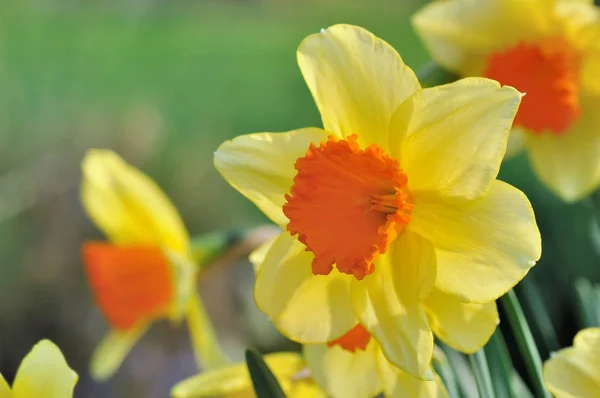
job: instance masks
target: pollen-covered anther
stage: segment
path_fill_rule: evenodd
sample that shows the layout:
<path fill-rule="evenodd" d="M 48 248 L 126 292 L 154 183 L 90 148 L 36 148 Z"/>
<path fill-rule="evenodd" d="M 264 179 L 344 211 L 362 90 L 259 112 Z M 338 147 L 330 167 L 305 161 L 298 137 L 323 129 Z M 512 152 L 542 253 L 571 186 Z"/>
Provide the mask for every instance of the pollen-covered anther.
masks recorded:
<path fill-rule="evenodd" d="M 580 105 L 579 101 L 580 87 L 579 82 L 580 56 L 569 42 L 561 38 L 550 38 L 540 42 L 528 43 L 519 43 L 513 47 L 490 54 L 484 76 L 498 81 L 502 84 L 512 86 L 522 92 L 527 92 L 527 96 L 523 98 L 518 112 L 514 121 L 515 125 L 520 126 L 536 134 L 540 134 L 546 131 L 558 135 L 565 133 L 580 116 Z"/>
<path fill-rule="evenodd" d="M 306 155 L 295 162 L 297 172 L 290 195 L 286 195 L 287 202 L 282 209 L 289 220 L 288 231 L 299 238 L 315 256 L 312 265 L 313 274 L 329 274 L 335 265 L 340 272 L 350 274 L 360 280 L 374 271 L 373 262 L 379 254 L 385 253 L 388 246 L 410 221 L 410 213 L 413 208 L 412 198 L 407 187 L 407 177 L 400 168 L 397 160 L 386 154 L 381 147 L 373 144 L 364 149 L 360 148 L 355 134 L 342 141 L 332 137 L 318 146 L 311 144 Z"/>

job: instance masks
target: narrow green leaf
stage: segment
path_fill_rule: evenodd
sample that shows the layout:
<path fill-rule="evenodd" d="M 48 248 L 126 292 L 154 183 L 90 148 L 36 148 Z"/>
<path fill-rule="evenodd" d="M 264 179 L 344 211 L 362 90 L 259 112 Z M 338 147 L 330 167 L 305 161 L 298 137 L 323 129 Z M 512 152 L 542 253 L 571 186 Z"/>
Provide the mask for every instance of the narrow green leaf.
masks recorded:
<path fill-rule="evenodd" d="M 453 398 L 476 397 L 478 393 L 476 382 L 465 355 L 454 350 L 439 341 L 438 345 L 442 350 L 446 356 L 455 375 L 458 386 L 458 395 L 451 397 Z"/>
<path fill-rule="evenodd" d="M 450 396 L 454 398 L 460 398 L 461 396 L 460 390 L 454 369 L 448 358 L 443 350 L 437 346 L 434 349 L 434 353 L 432 361 L 432 364 L 435 370 L 441 378 Z"/>
<path fill-rule="evenodd" d="M 498 327 L 488 343 L 484 348 L 490 371 L 493 386 L 496 397 L 501 398 L 520 398 L 521 396 L 517 396 L 512 388 L 512 382 L 514 371 L 512 363 L 500 328 Z"/>
<path fill-rule="evenodd" d="M 532 334 L 514 290 L 511 290 L 500 299 L 505 311 L 520 352 L 523 357 L 529 376 L 533 385 L 535 396 L 542 398 L 550 398 L 550 395 L 544 387 L 542 373 L 542 363 L 539 352 Z"/>
<path fill-rule="evenodd" d="M 529 311 L 531 318 L 531 322 L 535 329 L 534 331 L 541 337 L 541 341 L 544 345 L 547 353 L 558 350 L 560 347 L 548 310 L 541 295 L 541 291 L 533 278 L 525 278 L 520 285 L 522 289 L 524 305 Z"/>
<path fill-rule="evenodd" d="M 252 349 L 247 349 L 245 352 L 246 363 L 249 371 L 257 398 L 285 398 L 285 395 L 274 375 L 264 361 L 261 354 Z"/>
<path fill-rule="evenodd" d="M 484 350 L 481 349 L 469 356 L 469 359 L 477 385 L 480 397 L 491 398 L 495 398 L 495 394 L 489 368 Z"/>
<path fill-rule="evenodd" d="M 581 278 L 576 281 L 575 286 L 576 294 L 578 305 L 578 316 L 581 328 L 594 327 L 600 326 L 600 288 L 594 286 L 589 280 Z"/>

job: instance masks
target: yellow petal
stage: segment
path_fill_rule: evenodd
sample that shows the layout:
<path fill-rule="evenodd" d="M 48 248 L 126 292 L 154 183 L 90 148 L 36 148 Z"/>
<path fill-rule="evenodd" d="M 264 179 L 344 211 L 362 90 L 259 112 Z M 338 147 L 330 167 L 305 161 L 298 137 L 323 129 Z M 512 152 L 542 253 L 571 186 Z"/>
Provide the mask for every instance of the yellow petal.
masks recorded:
<path fill-rule="evenodd" d="M 581 86 L 583 93 L 590 95 L 600 95 L 600 79 L 598 75 L 598 70 L 600 70 L 600 48 L 592 53 L 586 54 L 582 62 L 581 71 Z"/>
<path fill-rule="evenodd" d="M 104 381 L 110 378 L 121 365 L 124 359 L 131 349 L 147 330 L 148 325 L 144 324 L 127 331 L 110 331 L 103 339 L 94 351 L 90 361 L 90 373 L 93 378 L 98 381 Z"/>
<path fill-rule="evenodd" d="M 168 314 L 169 319 L 176 324 L 185 316 L 189 308 L 190 299 L 195 293 L 195 286 L 197 269 L 197 265 L 190 259 L 188 255 L 165 249 L 164 254 L 168 258 L 168 262 L 171 272 L 175 295 L 171 302 Z"/>
<path fill-rule="evenodd" d="M 456 296 L 442 292 L 435 287 L 423 303 L 433 331 L 437 337 L 450 347 L 462 352 L 470 354 L 475 352 L 487 343 L 499 323 L 499 318 L 495 301 L 483 304 L 461 302 Z"/>
<path fill-rule="evenodd" d="M 454 295 L 464 302 L 486 303 L 496 299 L 508 291 L 522 279 L 539 258 L 541 254 L 541 239 L 530 203 L 524 194 L 515 188 L 500 181 L 494 181 L 488 193 L 479 199 L 471 201 L 456 199 L 440 198 L 433 195 L 415 196 L 415 207 L 408 229 L 421 234 L 435 245 L 438 263 L 436 286 L 443 291 Z"/>
<path fill-rule="evenodd" d="M 543 371 L 544 383 L 551 393 L 557 398 L 596 398 L 600 389 L 600 355 L 600 328 L 590 328 L 579 332 L 574 341 L 574 346 L 561 350 L 553 355 L 544 365 Z"/>
<path fill-rule="evenodd" d="M 156 184 L 147 176 L 125 162 L 114 152 L 106 150 L 89 150 L 82 163 L 83 177 L 81 192 L 83 204 L 89 216 L 110 240 L 118 244 L 144 244 L 157 245 L 181 252 L 188 251 L 188 236 L 182 221 L 173 205 Z"/>
<path fill-rule="evenodd" d="M 412 70 L 406 66 L 397 52 L 388 44 L 362 28 L 349 25 L 336 25 L 304 39 L 297 52 L 298 62 L 306 82 L 320 111 L 325 129 L 343 137 L 356 133 L 363 144 L 378 143 L 382 148 L 387 149 L 388 127 L 391 115 L 402 102 L 420 88 L 418 80 Z"/>
<path fill-rule="evenodd" d="M 200 374 L 187 379 L 175 385 L 171 391 L 172 398 L 193 398 L 221 396 L 231 394 L 240 393 L 244 391 L 253 391 L 252 383 L 245 363 L 241 363 L 235 365 Z M 265 361 L 283 388 L 286 392 L 291 389 L 293 376 L 302 370 L 304 366 L 304 360 L 296 353 L 282 353 L 269 354 L 264 356 Z"/>
<path fill-rule="evenodd" d="M 306 360 L 314 380 L 333 398 L 355 398 L 374 397 L 382 391 L 382 386 L 377 369 L 376 358 L 376 341 L 372 338 L 365 350 L 357 349 L 354 353 L 346 350 L 337 345 L 330 347 L 325 344 L 316 345 L 312 344 L 304 345 L 303 349 Z"/>
<path fill-rule="evenodd" d="M 296 171 L 294 167 L 296 159 L 305 155 L 311 143 L 318 143 L 327 139 L 327 133 L 321 129 L 313 128 L 306 128 L 283 133 L 259 133 L 240 136 L 225 142 L 215 152 L 214 163 L 216 168 L 231 185 L 250 200 L 274 222 L 279 225 L 285 225 L 289 222 L 282 211 L 282 207 L 285 202 L 285 194 L 289 193 Z"/>
<path fill-rule="evenodd" d="M 594 6 L 593 1 L 586 0 L 572 1 L 559 1 L 555 10 L 564 24 L 564 34 L 573 44 L 581 54 L 581 64 L 580 77 L 581 91 L 583 95 L 600 95 L 600 80 L 598 77 L 598 70 L 600 70 L 600 8 Z"/>
<path fill-rule="evenodd" d="M 574 339 L 574 345 L 578 350 L 582 350 L 592 352 L 600 352 L 600 327 L 596 327 L 594 328 L 589 328 L 582 330 L 578 333 Z M 598 365 L 600 366 L 600 362 Z"/>
<path fill-rule="evenodd" d="M 17 372 L 13 386 L 13 394 L 15 398 L 67 398 L 73 396 L 73 390 L 78 379 L 77 375 L 68 365 L 62 353 L 58 347 L 48 340 L 43 340 L 36 344 L 23 360 Z"/>
<path fill-rule="evenodd" d="M 267 254 L 274 242 L 275 242 L 276 238 L 273 238 L 266 242 L 261 245 L 257 248 L 249 255 L 248 259 L 252 263 L 253 267 L 255 273 L 257 273 L 261 266 Z"/>
<path fill-rule="evenodd" d="M 258 307 L 269 316 L 276 327 L 289 338 L 300 343 L 322 343 L 334 340 L 350 330 L 357 322 L 350 304 L 350 280 L 354 277 L 334 271 L 328 276 L 316 276 L 312 274 L 311 262 L 314 256 L 311 252 L 305 252 L 305 246 L 284 231 L 274 242 L 256 276 L 254 295 Z"/>
<path fill-rule="evenodd" d="M 415 29 L 436 62 L 464 76 L 475 74 L 481 74 L 485 57 L 493 51 L 507 47 L 520 41 L 530 41 L 552 34 L 556 28 L 556 23 L 552 17 L 554 1 L 540 0 L 447 0 L 431 2 L 415 15 L 412 20 Z"/>
<path fill-rule="evenodd" d="M 600 97 L 581 97 L 581 117 L 572 128 L 560 136 L 545 133 L 541 135 L 530 134 L 527 144 L 531 163 L 539 178 L 547 185 L 549 189 L 564 200 L 570 202 L 576 201 L 586 196 L 596 189 L 600 183 L 600 111 Z"/>
<path fill-rule="evenodd" d="M 302 379 L 300 380 L 294 381 L 287 395 L 288 398 L 328 398 L 327 394 L 319 388 L 313 380 L 309 379 Z"/>
<path fill-rule="evenodd" d="M 472 198 L 480 196 L 487 190 L 497 174 L 506 149 L 507 141 L 513 119 L 520 103 L 521 94 L 513 88 L 506 86 L 502 87 L 495 81 L 482 78 L 467 78 L 454 83 L 422 90 L 411 97 L 401 106 L 393 117 L 390 128 L 395 137 L 406 137 L 397 140 L 391 153 L 399 158 L 402 166 L 408 176 L 408 184 L 412 192 L 423 191 L 436 191 L 439 195 Z"/>
<path fill-rule="evenodd" d="M 433 351 L 433 337 L 426 316 L 421 307 L 421 301 L 429 292 L 434 282 L 436 273 L 436 259 L 433 245 L 418 235 L 405 231 L 392 244 L 385 255 L 381 255 L 375 263 L 375 271 L 361 281 L 353 280 L 352 287 L 352 302 L 355 313 L 361 323 L 379 343 L 388 360 L 403 370 L 421 378 L 426 377 Z"/>
<path fill-rule="evenodd" d="M 0 398 L 14 398 L 10 387 L 2 375 L 0 373 Z"/>
<path fill-rule="evenodd" d="M 434 380 L 424 380 L 414 377 L 407 373 L 395 367 L 379 352 L 377 356 L 377 363 L 384 387 L 385 396 L 391 398 L 448 398 L 449 396 L 439 376 L 430 370 L 434 376 Z"/>

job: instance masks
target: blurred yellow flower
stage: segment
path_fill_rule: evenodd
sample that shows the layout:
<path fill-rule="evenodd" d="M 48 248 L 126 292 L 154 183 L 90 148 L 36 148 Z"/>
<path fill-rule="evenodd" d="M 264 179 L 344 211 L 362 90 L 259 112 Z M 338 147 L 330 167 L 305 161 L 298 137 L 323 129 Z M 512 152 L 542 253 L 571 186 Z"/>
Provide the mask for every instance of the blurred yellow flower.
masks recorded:
<path fill-rule="evenodd" d="M 171 397 L 176 398 L 224 397 L 231 398 L 247 398 L 256 397 L 248 370 L 245 363 L 240 363 L 231 366 L 203 373 L 180 382 L 171 390 Z M 306 364 L 299 354 L 288 352 L 281 352 L 263 356 L 265 361 L 279 382 L 287 397 L 292 398 L 326 398 L 326 396 L 304 372 Z"/>
<path fill-rule="evenodd" d="M 463 76 L 485 76 L 514 87 L 526 94 L 516 117 L 509 144 L 509 153 L 515 153 L 523 147 L 527 148 L 532 166 L 543 182 L 555 193 L 566 201 L 576 201 L 587 195 L 600 185 L 600 112 L 600 42 L 600 9 L 594 6 L 592 0 L 445 0 L 432 2 L 414 16 L 413 23 L 436 62 Z"/>
<path fill-rule="evenodd" d="M 519 190 L 495 179 L 505 150 L 508 134 L 522 95 L 514 89 L 483 78 L 471 78 L 435 88 L 422 89 L 414 73 L 388 44 L 360 27 L 337 25 L 305 39 L 298 49 L 298 62 L 322 116 L 324 128 L 306 128 L 283 133 L 261 133 L 242 136 L 223 143 L 215 153 L 215 166 L 229 183 L 259 207 L 273 221 L 286 230 L 272 244 L 257 275 L 254 294 L 258 306 L 287 337 L 304 344 L 328 343 L 339 338 L 360 323 L 378 343 L 388 360 L 405 371 L 419 377 L 427 377 L 433 350 L 433 330 L 445 343 L 464 352 L 474 352 L 485 344 L 498 324 L 495 300 L 515 285 L 537 261 L 541 252 L 540 237 L 529 201 Z"/>
<path fill-rule="evenodd" d="M 23 360 L 18 370 L 11 390 L 4 378 L 0 374 L 0 398 L 67 398 L 73 396 L 73 390 L 78 378 L 77 374 L 68 366 L 63 355 L 58 347 L 48 340 L 43 340 L 36 344 Z"/>
<path fill-rule="evenodd" d="M 383 354 L 379 345 L 359 323 L 345 335 L 331 343 L 314 345 L 310 344 L 304 345 L 303 349 L 310 372 L 317 385 L 324 389 L 331 398 L 370 398 L 382 393 L 388 398 L 447 398 L 448 394 L 439 376 L 431 370 L 427 378 L 435 377 L 433 381 L 423 380 L 410 375 L 390 363 Z"/>
<path fill-rule="evenodd" d="M 202 334 L 202 320 L 199 320 L 198 298 L 195 289 L 195 268 L 189 254 L 189 237 L 181 219 L 174 206 L 160 189 L 150 178 L 126 163 L 114 152 L 106 150 L 90 150 L 83 161 L 82 202 L 89 216 L 108 238 L 111 242 L 87 242 L 83 248 L 83 257 L 89 281 L 97 303 L 112 329 L 99 346 L 92 358 L 91 373 L 97 379 L 103 380 L 111 376 L 118 367 L 133 345 L 144 333 L 152 321 L 167 317 L 176 322 L 186 315 L 192 329 Z M 211 347 L 206 354 L 215 351 Z M 210 357 L 206 361 L 218 360 Z"/>
<path fill-rule="evenodd" d="M 428 381 L 415 378 L 393 366 L 386 360 L 374 339 L 368 339 L 365 346 L 360 345 L 364 340 L 351 335 L 356 333 L 356 328 L 351 334 L 331 344 L 307 345 L 303 347 L 305 361 L 300 355 L 293 353 L 278 353 L 265 355 L 265 361 L 279 382 L 286 395 L 292 398 L 370 398 L 384 392 L 386 397 L 437 398 L 444 398 L 448 395 L 439 377 L 435 375 L 436 381 Z M 227 397 L 234 398 L 255 397 L 249 374 L 245 364 L 240 363 L 232 366 L 200 374 L 178 383 L 171 391 L 172 398 Z"/>
<path fill-rule="evenodd" d="M 544 365 L 543 372 L 544 382 L 549 391 L 557 398 L 597 398 L 600 393 L 600 328 L 588 328 L 579 332 L 574 339 L 574 346 L 563 349 L 553 355 Z"/>

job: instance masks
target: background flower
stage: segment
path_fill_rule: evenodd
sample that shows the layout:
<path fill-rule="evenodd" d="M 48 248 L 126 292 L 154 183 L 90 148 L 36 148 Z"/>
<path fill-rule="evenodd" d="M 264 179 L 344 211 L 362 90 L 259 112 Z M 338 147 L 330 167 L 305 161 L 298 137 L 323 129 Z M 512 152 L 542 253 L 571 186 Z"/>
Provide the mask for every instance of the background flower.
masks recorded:
<path fill-rule="evenodd" d="M 569 202 L 577 201 L 593 192 L 600 183 L 600 119 L 595 111 L 600 103 L 600 89 L 597 71 L 600 66 L 600 9 L 594 6 L 592 1 L 564 0 L 528 0 L 524 1 L 506 0 L 452 0 L 431 2 L 413 17 L 413 24 L 436 62 L 462 76 L 485 76 L 514 87 L 527 94 L 516 117 L 509 147 L 509 155 L 526 146 L 532 166 L 539 177 L 556 195 Z"/>

